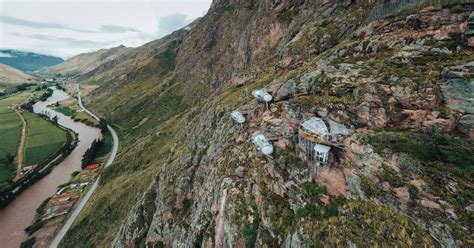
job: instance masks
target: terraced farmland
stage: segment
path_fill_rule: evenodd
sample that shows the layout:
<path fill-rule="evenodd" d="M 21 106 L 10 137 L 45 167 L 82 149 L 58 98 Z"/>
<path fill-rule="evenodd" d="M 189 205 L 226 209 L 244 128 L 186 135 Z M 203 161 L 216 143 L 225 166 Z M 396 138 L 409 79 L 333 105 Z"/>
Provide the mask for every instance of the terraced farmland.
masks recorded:
<path fill-rule="evenodd" d="M 24 165 L 27 166 L 37 164 L 45 160 L 51 156 L 61 148 L 65 143 L 67 139 L 66 131 L 62 130 L 46 120 L 28 112 L 29 113 L 24 113 L 25 118 L 27 122 L 27 131 L 26 142 L 24 150 Z"/>
<path fill-rule="evenodd" d="M 4 159 L 5 155 L 9 153 L 14 156 L 16 156 L 17 148 L 20 138 L 21 126 L 21 122 L 19 118 L 16 113 L 12 110 L 8 109 L 8 107 L 14 104 L 20 104 L 29 97 L 29 93 L 21 93 L 5 98 L 0 99 L 0 189 L 2 184 L 14 177 L 16 165 L 9 167 L 5 164 Z"/>

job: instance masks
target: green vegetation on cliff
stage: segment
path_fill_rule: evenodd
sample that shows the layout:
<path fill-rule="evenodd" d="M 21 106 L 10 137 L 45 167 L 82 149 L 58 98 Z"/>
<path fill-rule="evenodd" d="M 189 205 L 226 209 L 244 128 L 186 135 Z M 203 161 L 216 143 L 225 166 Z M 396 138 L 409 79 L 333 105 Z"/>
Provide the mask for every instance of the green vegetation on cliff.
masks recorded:
<path fill-rule="evenodd" d="M 105 171 L 100 186 L 61 245 L 108 246 L 212 246 L 218 244 L 241 246 L 274 246 L 314 244 L 333 246 L 423 246 L 471 244 L 468 233 L 472 216 L 468 210 L 472 201 L 472 184 L 467 179 L 471 169 L 472 142 L 466 140 L 470 134 L 470 95 L 461 91 L 462 86 L 469 85 L 472 51 L 466 45 L 462 30 L 443 31 L 466 22 L 473 5 L 426 9 L 408 17 L 403 14 L 368 26 L 364 22 L 372 5 L 365 2 L 341 1 L 332 2 L 287 0 L 276 3 L 265 1 L 225 1 L 216 1 L 208 14 L 187 28 L 133 50 L 129 59 L 112 60 L 117 70 L 96 70 L 93 75 L 84 75 L 83 80 L 114 74 L 103 78 L 103 85 L 89 95 L 92 107 L 116 127 L 121 136 L 122 146 L 117 162 Z M 297 145 L 298 124 L 312 115 L 344 124 L 354 131 L 337 147 L 332 148 L 328 166 L 316 169 Z M 263 131 L 272 142 L 276 151 L 271 158 L 262 156 L 249 140 L 254 131 Z M 275 98 L 268 106 L 253 99 L 251 91 L 265 87 Z M 236 126 L 228 116 L 233 109 L 245 114 L 247 122 Z M 467 124 L 459 127 L 457 121 L 467 115 Z M 437 129 L 440 134 L 422 132 L 428 129 Z"/>

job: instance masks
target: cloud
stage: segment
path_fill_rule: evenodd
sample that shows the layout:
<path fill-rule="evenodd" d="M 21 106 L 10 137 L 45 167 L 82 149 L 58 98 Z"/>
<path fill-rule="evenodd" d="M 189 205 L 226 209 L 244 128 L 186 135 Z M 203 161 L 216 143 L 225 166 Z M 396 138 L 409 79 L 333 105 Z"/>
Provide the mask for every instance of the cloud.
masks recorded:
<path fill-rule="evenodd" d="M 66 45 L 75 47 L 92 48 L 104 46 L 111 44 L 115 42 L 101 42 L 88 40 L 78 39 L 69 38 L 57 37 L 47 35 L 35 34 L 23 34 L 12 32 L 8 33 L 13 36 L 29 38 L 38 40 L 47 41 L 54 41 L 59 42 Z"/>
<path fill-rule="evenodd" d="M 158 35 L 161 36 L 169 34 L 176 30 L 185 26 L 189 23 L 189 21 L 186 15 L 179 13 L 178 13 L 170 15 L 159 18 L 158 29 Z"/>
<path fill-rule="evenodd" d="M 138 30 L 133 28 L 120 26 L 114 25 L 102 25 L 99 30 L 99 32 L 108 33 L 116 33 L 133 32 L 142 32 Z"/>
<path fill-rule="evenodd" d="M 0 57 L 6 58 L 10 58 L 13 57 L 11 54 L 0 52 Z"/>
<path fill-rule="evenodd" d="M 58 29 L 67 30 L 84 33 L 114 33 L 137 32 L 142 32 L 133 28 L 121 26 L 113 25 L 101 25 L 98 30 L 93 30 L 81 29 L 61 24 L 56 23 L 40 22 L 32 21 L 6 16 L 0 16 L 0 22 L 13 25 L 22 26 L 39 29 Z"/>
<path fill-rule="evenodd" d="M 41 22 L 37 22 L 6 16 L 0 16 L 0 22 L 6 23 L 8 24 L 20 26 L 24 26 L 39 29 L 51 29 L 49 28 L 56 29 L 60 29 L 71 30 L 81 32 L 89 32 L 86 30 L 78 29 L 66 26 L 61 24 L 55 23 Z"/>

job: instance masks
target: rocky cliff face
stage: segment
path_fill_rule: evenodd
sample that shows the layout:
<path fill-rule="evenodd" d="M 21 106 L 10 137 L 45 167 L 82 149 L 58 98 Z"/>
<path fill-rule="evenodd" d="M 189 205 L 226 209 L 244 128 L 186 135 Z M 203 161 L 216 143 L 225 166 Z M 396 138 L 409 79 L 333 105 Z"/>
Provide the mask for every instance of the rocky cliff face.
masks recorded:
<path fill-rule="evenodd" d="M 94 107 L 118 127 L 124 140 L 118 162 L 104 173 L 101 187 L 62 245 L 66 247 L 77 245 L 80 240 L 88 245 L 105 245 L 111 243 L 116 247 L 240 247 L 375 246 L 419 246 L 468 247 L 473 245 L 472 236 L 473 185 L 472 102 L 474 52 L 465 36 L 469 15 L 474 9 L 474 4 L 415 5 L 371 23 L 364 23 L 374 3 L 367 1 L 261 1 L 215 0 L 207 15 L 171 43 L 148 45 L 153 51 L 138 69 L 129 72 L 130 77 L 119 84 L 106 83 L 102 89 L 114 88 L 110 94 L 93 93 Z M 298 124 L 311 115 L 340 123 L 352 129 L 352 134 L 345 137 L 340 145 L 332 148 L 327 166 L 317 170 L 297 145 Z M 250 141 L 254 131 L 262 131 L 272 142 L 276 150 L 271 157 L 263 156 Z M 252 98 L 251 91 L 263 87 L 270 91 L 275 100 L 267 106 Z M 246 114 L 247 123 L 238 126 L 228 116 L 233 109 Z M 162 69 L 153 65 L 171 62 L 173 66 Z"/>

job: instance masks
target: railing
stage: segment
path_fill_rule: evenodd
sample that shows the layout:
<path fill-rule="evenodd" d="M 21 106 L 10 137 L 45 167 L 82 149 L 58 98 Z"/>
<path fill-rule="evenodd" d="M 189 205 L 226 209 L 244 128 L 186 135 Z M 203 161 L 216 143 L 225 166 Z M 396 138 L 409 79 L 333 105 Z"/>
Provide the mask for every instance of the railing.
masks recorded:
<path fill-rule="evenodd" d="M 463 4 L 473 4 L 474 0 L 394 0 L 389 3 L 382 4 L 375 6 L 370 13 L 368 19 L 367 17 L 366 24 L 385 17 L 395 13 L 404 11 L 408 13 L 412 10 L 426 6 L 435 5 L 440 5 Z"/>

